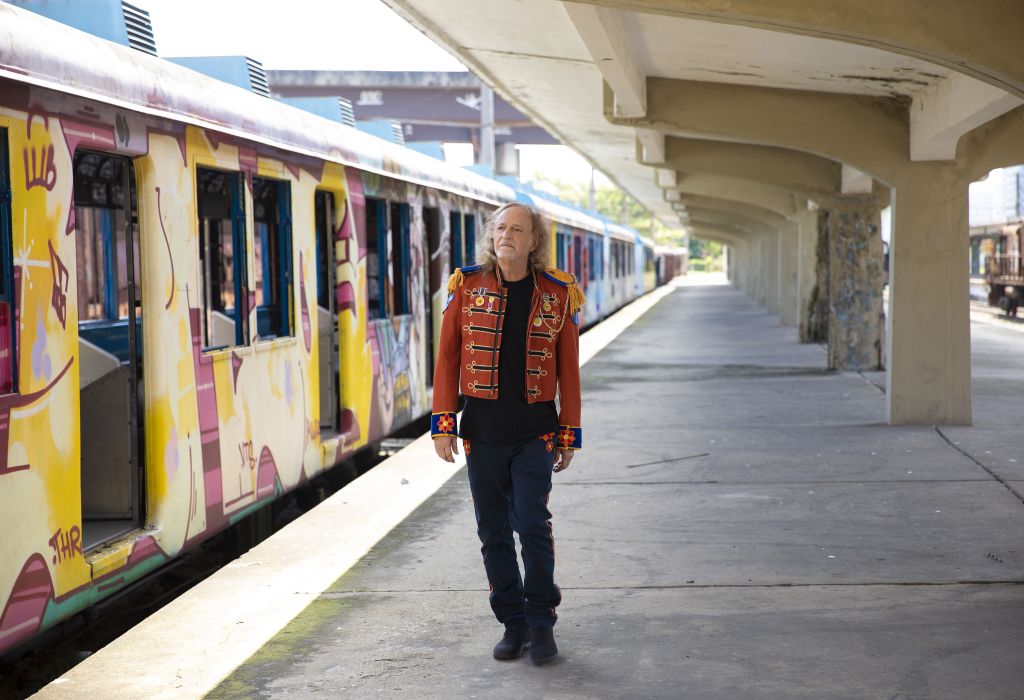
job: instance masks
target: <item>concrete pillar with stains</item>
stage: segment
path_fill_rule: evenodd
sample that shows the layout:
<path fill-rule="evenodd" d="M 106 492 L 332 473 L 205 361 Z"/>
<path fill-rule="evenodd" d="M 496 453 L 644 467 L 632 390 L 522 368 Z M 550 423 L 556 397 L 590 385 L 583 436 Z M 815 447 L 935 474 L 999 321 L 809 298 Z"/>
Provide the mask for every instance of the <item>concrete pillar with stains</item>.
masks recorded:
<path fill-rule="evenodd" d="M 873 370 L 881 368 L 883 329 L 883 257 L 880 233 L 880 203 L 872 194 L 839 196 L 833 199 L 827 212 L 828 320 L 828 362 L 830 369 Z"/>

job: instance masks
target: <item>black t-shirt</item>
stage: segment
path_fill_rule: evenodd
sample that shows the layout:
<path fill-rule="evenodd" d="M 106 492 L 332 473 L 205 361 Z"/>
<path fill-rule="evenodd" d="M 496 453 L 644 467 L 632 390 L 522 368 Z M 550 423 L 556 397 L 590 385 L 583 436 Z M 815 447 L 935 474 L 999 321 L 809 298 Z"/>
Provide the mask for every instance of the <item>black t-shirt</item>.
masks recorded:
<path fill-rule="evenodd" d="M 463 438 L 501 445 L 517 444 L 550 432 L 558 432 L 558 418 L 554 401 L 528 403 L 526 397 L 526 339 L 533 296 L 534 284 L 532 274 L 522 280 L 502 283 L 507 293 L 506 309 L 502 323 L 502 337 L 498 360 L 498 399 L 467 397 L 460 433 Z"/>

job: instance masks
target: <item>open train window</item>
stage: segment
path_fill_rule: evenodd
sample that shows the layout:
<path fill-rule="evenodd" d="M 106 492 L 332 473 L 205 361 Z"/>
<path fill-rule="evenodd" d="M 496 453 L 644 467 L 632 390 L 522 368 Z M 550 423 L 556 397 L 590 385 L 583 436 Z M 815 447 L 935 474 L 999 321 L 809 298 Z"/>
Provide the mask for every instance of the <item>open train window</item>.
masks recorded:
<path fill-rule="evenodd" d="M 387 278 L 388 207 L 385 200 L 366 197 L 366 259 L 368 306 L 368 315 L 370 319 L 383 318 L 388 315 Z"/>
<path fill-rule="evenodd" d="M 126 215 L 130 217 L 134 241 L 132 255 L 136 280 L 140 278 L 134 167 L 131 161 L 115 155 L 95 152 L 79 151 L 74 156 L 74 202 L 75 206 L 78 310 L 79 322 L 112 322 L 128 319 L 128 282 L 125 237 Z M 129 200 L 126 214 L 124 168 L 128 168 Z M 139 307 L 139 287 L 136 287 L 136 307 Z"/>
<path fill-rule="evenodd" d="M 248 337 L 246 246 L 246 229 L 242 174 L 199 167 L 197 171 L 197 192 L 200 241 L 201 319 L 203 348 L 209 350 L 246 344 Z"/>
<path fill-rule="evenodd" d="M 0 279 L 0 338 L 0 394 L 12 393 L 17 390 L 16 353 L 17 346 L 13 316 L 15 282 L 14 278 L 12 244 L 12 220 L 11 215 L 12 195 L 9 166 L 7 129 L 0 129 Z"/>
<path fill-rule="evenodd" d="M 461 212 L 455 211 L 451 211 L 450 216 L 451 270 L 462 267 L 467 264 L 464 260 L 463 251 L 463 218 Z"/>
<path fill-rule="evenodd" d="M 292 230 L 290 188 L 287 182 L 263 178 L 253 177 L 253 202 L 255 233 L 253 242 L 254 250 L 254 293 L 256 307 L 257 335 L 261 338 L 285 337 L 293 334 L 294 318 L 292 299 Z"/>
<path fill-rule="evenodd" d="M 409 270 L 411 266 L 410 249 L 410 208 L 408 204 L 402 203 L 391 203 L 391 220 L 392 224 L 390 234 L 391 264 L 391 278 L 393 293 L 393 315 L 407 314 L 411 311 L 408 297 L 408 284 Z"/>

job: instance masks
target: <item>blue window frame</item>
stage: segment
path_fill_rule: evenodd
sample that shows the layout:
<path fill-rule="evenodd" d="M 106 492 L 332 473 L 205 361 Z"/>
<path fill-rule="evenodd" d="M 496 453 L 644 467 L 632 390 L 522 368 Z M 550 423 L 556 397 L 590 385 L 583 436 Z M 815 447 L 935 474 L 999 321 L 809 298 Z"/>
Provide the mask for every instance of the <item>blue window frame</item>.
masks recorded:
<path fill-rule="evenodd" d="M 200 269 L 202 296 L 200 300 L 203 350 L 211 350 L 232 346 L 248 344 L 248 317 L 245 206 L 242 173 L 197 167 L 197 206 L 199 223 Z"/>
<path fill-rule="evenodd" d="M 392 315 L 406 314 L 410 312 L 408 293 L 408 278 L 411 265 L 410 244 L 410 208 L 408 204 L 394 202 L 391 206 L 391 228 L 390 235 L 391 257 Z"/>
<path fill-rule="evenodd" d="M 336 263 L 334 257 L 334 201 L 333 196 L 330 192 L 319 190 L 314 195 L 317 267 L 317 300 L 320 307 L 327 309 L 333 308 L 331 299 L 332 289 L 333 267 Z"/>
<path fill-rule="evenodd" d="M 472 215 L 466 215 L 464 219 L 464 253 L 463 257 L 466 265 L 474 264 L 475 260 L 476 230 L 476 218 Z"/>
<path fill-rule="evenodd" d="M 570 259 L 571 235 L 566 229 L 558 228 L 556 238 L 556 266 L 560 269 L 568 271 L 568 266 Z"/>
<path fill-rule="evenodd" d="M 451 254 L 452 258 L 451 263 L 452 269 L 463 267 L 465 265 L 463 253 L 463 220 L 462 213 L 454 210 L 450 215 Z"/>
<path fill-rule="evenodd" d="M 0 393 L 13 393 L 17 391 L 17 355 L 16 330 L 14 321 L 15 287 L 13 264 L 11 207 L 12 203 L 12 193 L 10 180 L 7 129 L 0 129 L 0 278 L 0 357 Z"/>
<path fill-rule="evenodd" d="M 254 294 L 257 313 L 257 335 L 262 338 L 284 337 L 292 335 L 295 326 L 293 308 L 292 224 L 290 189 L 289 182 L 253 177 L 253 199 L 255 232 L 254 241 L 254 255 L 256 276 Z"/>
<path fill-rule="evenodd" d="M 389 314 L 389 298 L 387 293 L 388 247 L 388 209 L 386 200 L 366 197 L 366 255 L 368 310 L 369 318 L 386 318 Z"/>

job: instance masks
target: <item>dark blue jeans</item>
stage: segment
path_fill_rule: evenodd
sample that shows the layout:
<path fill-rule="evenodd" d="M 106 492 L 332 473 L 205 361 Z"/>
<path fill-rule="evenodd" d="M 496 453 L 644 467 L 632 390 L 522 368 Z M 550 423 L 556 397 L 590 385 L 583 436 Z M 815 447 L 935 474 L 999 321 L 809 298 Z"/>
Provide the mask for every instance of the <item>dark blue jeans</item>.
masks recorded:
<path fill-rule="evenodd" d="M 468 472 L 485 569 L 490 586 L 490 605 L 499 622 L 506 623 L 526 622 L 533 627 L 552 627 L 557 619 L 556 608 L 561 601 L 560 589 L 554 584 L 554 544 L 548 500 L 550 492 L 554 457 L 552 437 L 544 436 L 516 445 L 492 445 L 476 441 L 464 441 Z M 519 534 L 525 575 L 521 577 L 512 531 Z"/>

